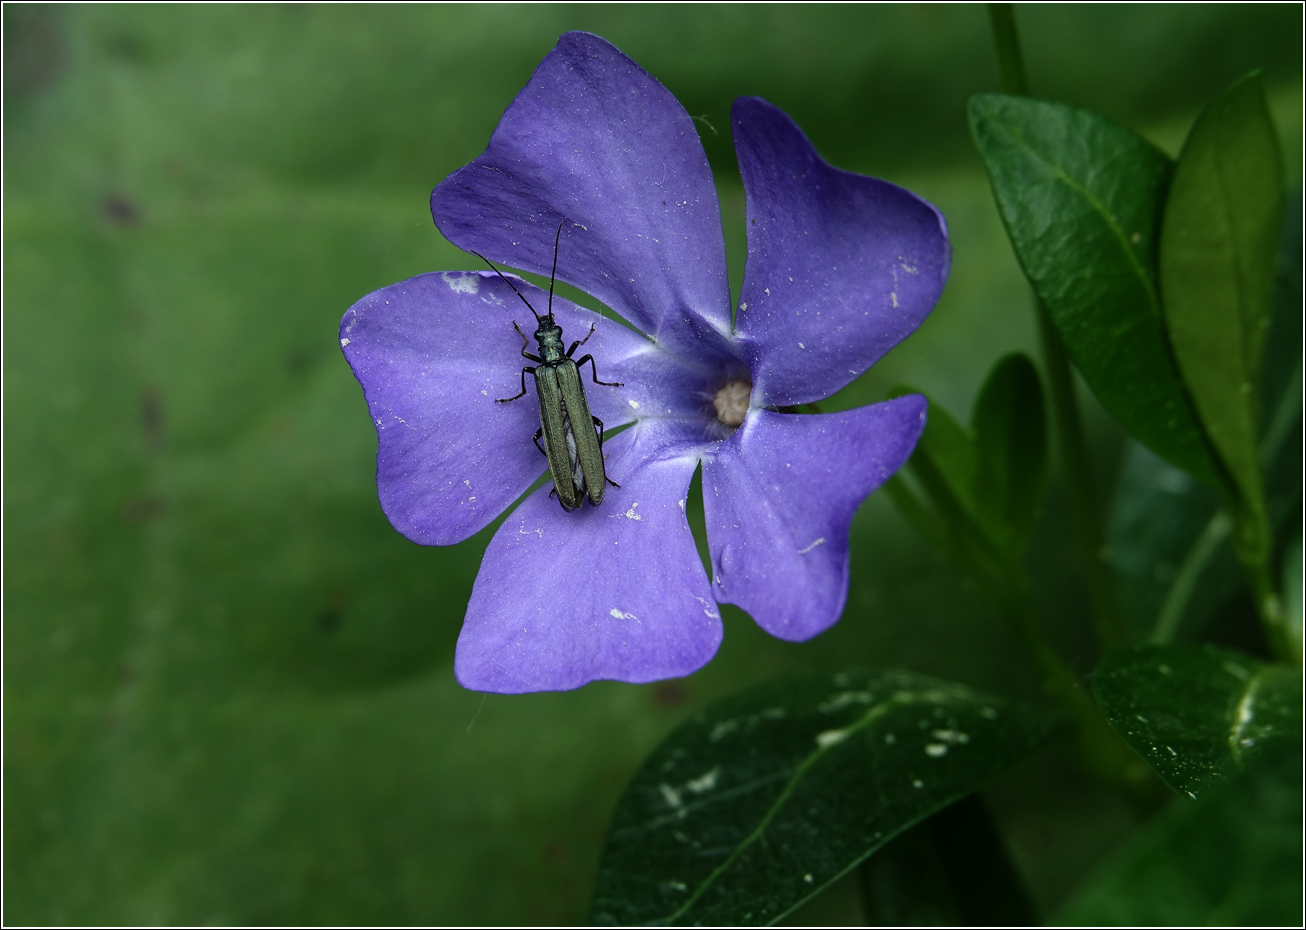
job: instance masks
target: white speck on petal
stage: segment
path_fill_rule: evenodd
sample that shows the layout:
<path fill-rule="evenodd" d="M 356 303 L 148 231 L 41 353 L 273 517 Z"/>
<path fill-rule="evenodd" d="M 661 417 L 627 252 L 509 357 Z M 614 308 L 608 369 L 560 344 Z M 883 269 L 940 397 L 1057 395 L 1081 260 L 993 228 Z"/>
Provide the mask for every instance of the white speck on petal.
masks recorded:
<path fill-rule="evenodd" d="M 625 613 L 615 607 L 609 612 L 611 617 L 621 620 L 638 620 L 637 616 L 632 613 Z"/>
<path fill-rule="evenodd" d="M 340 346 L 345 347 L 349 345 L 351 341 L 348 337 L 340 339 Z"/>
<path fill-rule="evenodd" d="M 633 400 L 628 400 L 629 406 L 634 409 L 639 409 L 640 405 L 639 403 Z"/>
<path fill-rule="evenodd" d="M 442 273 L 442 278 L 453 292 L 457 293 L 476 294 L 479 288 L 480 278 L 479 274 L 468 274 L 451 277 L 450 273 Z"/>
<path fill-rule="evenodd" d="M 825 543 L 826 539 L 824 537 L 820 537 L 803 549 L 799 550 L 798 554 L 805 554 L 811 551 L 817 547 Z"/>
<path fill-rule="evenodd" d="M 891 292 L 890 296 L 892 305 L 896 309 L 899 305 L 896 293 Z"/>

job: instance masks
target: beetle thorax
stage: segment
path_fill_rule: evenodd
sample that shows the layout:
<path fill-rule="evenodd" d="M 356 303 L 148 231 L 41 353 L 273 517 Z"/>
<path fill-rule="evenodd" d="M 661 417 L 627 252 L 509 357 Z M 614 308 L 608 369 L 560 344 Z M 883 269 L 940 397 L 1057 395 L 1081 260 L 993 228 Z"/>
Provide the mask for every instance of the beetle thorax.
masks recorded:
<path fill-rule="evenodd" d="M 542 360 L 547 364 L 555 364 L 565 358 L 565 353 L 561 327 L 549 317 L 545 317 L 534 334 Z"/>

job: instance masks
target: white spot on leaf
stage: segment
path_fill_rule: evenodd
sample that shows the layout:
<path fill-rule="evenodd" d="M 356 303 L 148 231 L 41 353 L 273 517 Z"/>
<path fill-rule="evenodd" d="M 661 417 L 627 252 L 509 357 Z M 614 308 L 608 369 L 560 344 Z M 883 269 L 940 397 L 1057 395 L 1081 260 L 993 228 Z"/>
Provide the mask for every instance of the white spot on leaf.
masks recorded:
<path fill-rule="evenodd" d="M 685 788 L 697 794 L 701 794 L 714 788 L 718 779 L 721 767 L 717 766 L 695 779 L 688 781 L 685 786 Z"/>
<path fill-rule="evenodd" d="M 848 734 L 846 730 L 838 729 L 820 732 L 816 737 L 816 742 L 819 748 L 824 749 L 837 744 L 843 741 L 847 738 Z"/>

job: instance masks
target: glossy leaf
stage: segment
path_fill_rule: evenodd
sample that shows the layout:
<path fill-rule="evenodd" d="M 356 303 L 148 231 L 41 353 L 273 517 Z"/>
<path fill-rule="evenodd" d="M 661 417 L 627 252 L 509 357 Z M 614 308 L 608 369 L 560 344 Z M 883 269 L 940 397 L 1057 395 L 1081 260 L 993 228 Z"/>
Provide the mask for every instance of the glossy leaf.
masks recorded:
<path fill-rule="evenodd" d="M 1047 456 L 1047 431 L 1041 382 L 1032 362 L 1023 354 L 1013 353 L 1000 360 L 989 375 L 975 404 L 971 422 L 980 462 L 976 494 L 980 508 L 992 517 L 987 522 L 999 535 L 999 541 L 1008 552 L 1018 554 L 1031 532 L 1042 505 L 1045 488 Z"/>
<path fill-rule="evenodd" d="M 1055 924 L 1077 926 L 1300 926 L 1302 921 L 1302 749 L 1299 738 L 1267 755 L 1201 804 L 1179 802 L 1146 827 L 1092 876 L 1056 917 Z"/>
<path fill-rule="evenodd" d="M 863 863 L 859 875 L 866 926 L 1029 926 L 1035 924 L 1028 895 L 986 805 L 978 795 L 970 795 L 901 834 Z"/>
<path fill-rule="evenodd" d="M 907 827 L 969 793 L 1037 747 L 1050 733 L 1050 719 L 1023 705 L 977 693 L 959 685 L 904 672 L 861 672 L 793 679 L 759 687 L 709 707 L 676 730 L 648 760 L 625 791 L 613 819 L 599 871 L 592 916 L 597 923 L 630 925 L 643 923 L 750 925 L 770 924 L 822 889 Z"/>
<path fill-rule="evenodd" d="M 1160 642 L 1199 636 L 1244 584 L 1242 572 L 1228 542 L 1232 522 L 1220 511 L 1218 494 L 1131 441 L 1127 446 L 1108 521 L 1108 544 L 1122 611 L 1137 640 Z M 1289 521 L 1300 519 L 1301 488 L 1302 252 L 1302 205 L 1300 193 L 1288 199 L 1279 253 L 1274 310 L 1262 368 L 1261 458 L 1265 466 L 1271 526 L 1277 539 Z"/>
<path fill-rule="evenodd" d="M 973 97 L 968 105 L 972 132 L 987 169 L 997 205 L 1019 261 L 1047 309 L 1071 357 L 1101 402 L 1129 432 L 1167 461 L 1211 484 L 1217 480 L 1193 409 L 1168 348 L 1158 296 L 1155 263 L 1161 213 L 1173 165 L 1165 155 L 1134 132 L 1090 111 L 1023 98 L 989 94 Z"/>
<path fill-rule="evenodd" d="M 1283 181 L 1279 149 L 1259 74 L 1253 74 L 1237 83 L 1205 109 L 1192 128 L 1180 156 L 1165 209 L 1159 263 L 1164 312 L 1174 354 L 1206 432 L 1233 481 L 1245 507 L 1264 520 L 1263 486 L 1258 452 L 1257 397 L 1261 359 L 1270 318 L 1283 209 Z"/>
<path fill-rule="evenodd" d="M 1300 740 L 1302 731 L 1302 679 L 1300 670 L 1263 663 L 1239 653 L 1208 646 L 1175 644 L 1142 646 L 1107 655 L 1093 673 L 1093 691 L 1107 720 L 1134 750 L 1144 757 L 1174 790 L 1194 799 L 1237 774 L 1249 760 L 1284 740 Z"/>

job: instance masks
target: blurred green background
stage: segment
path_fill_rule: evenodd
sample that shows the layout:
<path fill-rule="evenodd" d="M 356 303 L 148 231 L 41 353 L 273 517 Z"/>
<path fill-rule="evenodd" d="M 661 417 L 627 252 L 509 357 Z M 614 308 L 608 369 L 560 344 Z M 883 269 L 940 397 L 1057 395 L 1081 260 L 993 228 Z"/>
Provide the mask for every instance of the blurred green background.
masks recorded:
<path fill-rule="evenodd" d="M 4 917 L 11 923 L 569 923 L 583 920 L 605 824 L 621 787 L 660 736 L 703 702 L 790 670 L 897 665 L 1013 695 L 1037 692 L 1011 641 L 877 494 L 854 524 L 852 587 L 843 621 L 802 646 L 775 642 L 731 609 L 719 658 L 690 679 L 647 686 L 599 683 L 571 693 L 507 697 L 464 692 L 452 679 L 452 650 L 488 531 L 457 547 L 425 550 L 402 539 L 380 514 L 374 483 L 375 433 L 335 338 L 342 312 L 366 292 L 421 272 L 477 264 L 441 239 L 427 212 L 430 188 L 481 151 L 502 112 L 564 30 L 601 33 L 659 78 L 696 117 L 719 183 L 735 288 L 743 272 L 743 201 L 729 137 L 729 105 L 737 94 L 762 95 L 788 111 L 832 163 L 900 182 L 935 202 L 949 218 L 956 256 L 946 295 L 922 329 L 837 400 L 842 406 L 881 400 L 891 383 L 911 381 L 963 416 L 986 370 L 1004 351 L 1035 348 L 1029 294 L 1007 246 L 964 121 L 967 95 L 998 88 L 984 7 L 154 6 L 4 6 Z M 1201 103 L 1252 67 L 1265 68 L 1293 184 L 1301 182 L 1301 10 L 1297 5 L 1020 7 L 1031 82 L 1037 95 L 1099 110 L 1142 131 L 1173 154 Z M 1043 913 L 1132 826 L 1134 812 L 1084 781 L 1051 750 L 987 790 Z M 1064 510 L 1055 489 L 1032 549 L 1044 619 L 1081 674 L 1094 663 Z M 1117 470 L 1123 436 L 1090 404 L 1089 422 L 1104 489 Z M 809 906 L 805 920 L 858 920 L 855 900 L 839 886 Z"/>

